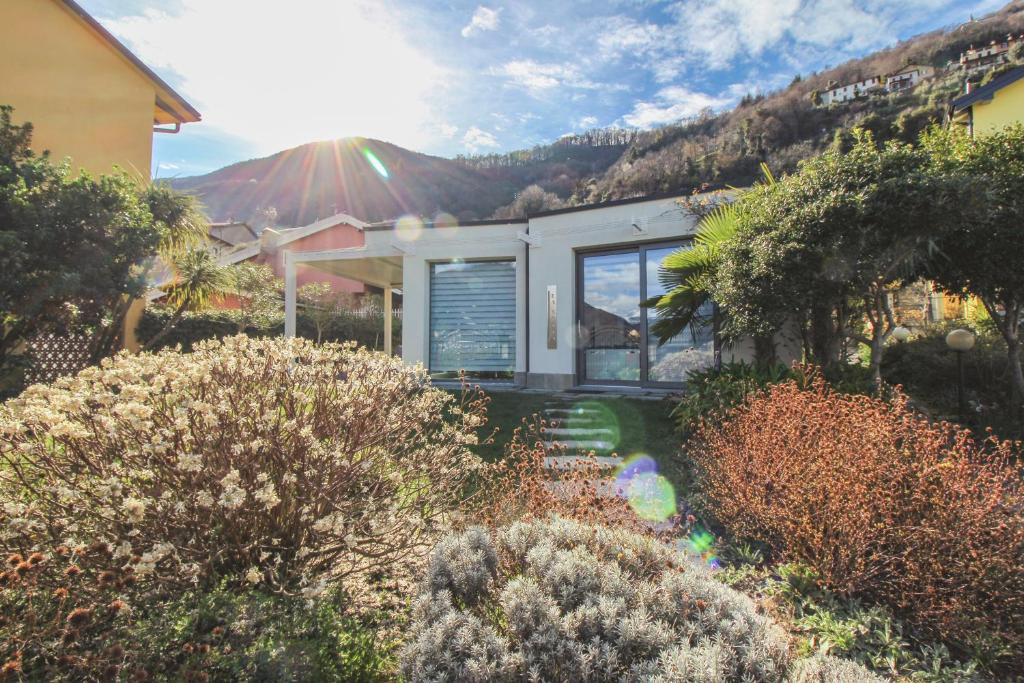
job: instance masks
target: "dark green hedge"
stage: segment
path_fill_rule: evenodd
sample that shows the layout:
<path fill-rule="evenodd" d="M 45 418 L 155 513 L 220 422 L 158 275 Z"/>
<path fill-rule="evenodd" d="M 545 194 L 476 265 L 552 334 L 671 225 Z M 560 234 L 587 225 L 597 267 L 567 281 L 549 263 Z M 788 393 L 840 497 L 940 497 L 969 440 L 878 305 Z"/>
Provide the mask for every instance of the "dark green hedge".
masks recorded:
<path fill-rule="evenodd" d="M 230 310 L 211 310 L 195 313 L 187 313 L 168 334 L 159 341 L 157 348 L 170 347 L 180 344 L 184 351 L 190 351 L 195 343 L 206 339 L 223 337 L 236 334 L 238 330 L 238 312 Z M 354 341 L 363 346 L 376 349 L 383 349 L 383 314 L 368 317 L 342 312 L 330 320 L 325 329 L 322 341 Z M 144 343 L 162 329 L 172 313 L 165 308 L 150 306 L 144 313 L 137 328 L 139 342 Z M 251 336 L 279 336 L 283 334 L 284 324 L 283 315 L 277 315 L 265 323 L 247 327 L 245 333 Z M 300 312 L 297 321 L 297 335 L 316 340 L 316 328 L 312 320 Z M 396 317 L 393 321 L 393 343 L 396 350 L 401 342 L 401 319 Z"/>

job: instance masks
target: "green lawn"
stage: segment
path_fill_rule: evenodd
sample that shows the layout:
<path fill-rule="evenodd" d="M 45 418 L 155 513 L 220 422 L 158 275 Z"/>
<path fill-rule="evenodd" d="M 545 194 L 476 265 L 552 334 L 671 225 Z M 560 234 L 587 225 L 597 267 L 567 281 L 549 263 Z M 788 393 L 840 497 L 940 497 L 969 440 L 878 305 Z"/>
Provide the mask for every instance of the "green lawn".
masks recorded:
<path fill-rule="evenodd" d="M 572 408 L 583 406 L 600 408 L 601 416 L 599 425 L 609 430 L 614 447 L 600 454 L 607 455 L 613 452 L 625 457 L 639 453 L 647 454 L 658 461 L 660 471 L 678 486 L 686 480 L 681 453 L 681 440 L 674 430 L 674 422 L 669 414 L 673 406 L 670 401 L 584 395 L 574 399 L 556 401 L 551 395 L 509 391 L 489 392 L 491 403 L 488 410 L 488 426 L 480 431 L 481 437 L 497 428 L 494 443 L 477 446 L 477 452 L 485 461 L 495 461 L 501 458 L 515 428 L 521 424 L 522 419 L 540 413 L 555 400 L 559 407 Z M 573 426 L 573 417 L 561 421 L 560 426 Z"/>

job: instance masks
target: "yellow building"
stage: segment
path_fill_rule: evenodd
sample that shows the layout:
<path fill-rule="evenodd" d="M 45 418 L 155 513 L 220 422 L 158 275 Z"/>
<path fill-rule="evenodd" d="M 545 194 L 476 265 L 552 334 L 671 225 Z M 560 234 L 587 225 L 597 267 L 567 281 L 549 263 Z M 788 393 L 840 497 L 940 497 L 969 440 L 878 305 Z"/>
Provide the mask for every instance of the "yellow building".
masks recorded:
<path fill-rule="evenodd" d="M 109 173 L 115 164 L 148 180 L 151 174 L 153 132 L 156 126 L 175 133 L 183 123 L 200 121 L 200 114 L 73 0 L 0 0 L 0 105 L 13 105 L 15 123 L 31 122 L 34 128 L 33 147 L 38 151 L 49 150 L 55 162 L 71 156 L 73 169 L 84 168 L 94 174 Z"/>
<path fill-rule="evenodd" d="M 1024 65 L 1010 70 L 995 78 L 991 82 L 972 91 L 954 100 L 952 104 L 952 123 L 966 126 L 971 135 L 988 133 L 1001 129 L 1013 123 L 1024 122 Z"/>

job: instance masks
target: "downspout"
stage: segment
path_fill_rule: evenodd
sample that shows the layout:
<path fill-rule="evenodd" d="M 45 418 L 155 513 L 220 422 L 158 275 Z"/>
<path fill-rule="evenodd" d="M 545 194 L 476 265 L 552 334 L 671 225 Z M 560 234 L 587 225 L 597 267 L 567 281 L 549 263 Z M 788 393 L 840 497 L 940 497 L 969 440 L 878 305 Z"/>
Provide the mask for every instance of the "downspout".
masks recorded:
<path fill-rule="evenodd" d="M 163 128 L 156 126 L 153 127 L 153 132 L 155 133 L 176 134 L 180 132 L 182 125 L 181 121 L 176 121 L 173 128 Z"/>
<path fill-rule="evenodd" d="M 529 242 L 524 242 L 525 256 L 525 300 L 526 304 L 525 319 L 525 337 L 526 341 L 525 354 L 525 367 L 524 386 L 528 386 L 528 377 L 530 373 L 530 346 L 531 346 L 530 333 L 530 246 Z M 526 234 L 529 235 L 529 220 L 527 217 Z"/>

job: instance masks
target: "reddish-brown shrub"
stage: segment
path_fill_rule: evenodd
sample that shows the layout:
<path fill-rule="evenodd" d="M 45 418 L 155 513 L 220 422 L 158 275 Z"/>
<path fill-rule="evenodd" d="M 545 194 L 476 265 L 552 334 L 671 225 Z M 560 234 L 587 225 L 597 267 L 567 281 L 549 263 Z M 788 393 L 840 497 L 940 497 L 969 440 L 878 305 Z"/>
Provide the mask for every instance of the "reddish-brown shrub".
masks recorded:
<path fill-rule="evenodd" d="M 88 546 L 47 546 L 45 551 L 13 552 L 5 556 L 0 572 L 0 680 L 117 680 L 128 660 L 122 643 L 128 643 L 133 616 L 132 602 L 138 592 L 131 560 L 116 558 L 109 544 L 98 542 Z"/>
<path fill-rule="evenodd" d="M 552 424 L 534 414 L 515 429 L 501 460 L 490 466 L 483 474 L 478 499 L 479 508 L 476 518 L 495 528 L 523 519 L 544 519 L 553 515 L 582 522 L 624 528 L 640 533 L 651 534 L 654 527 L 637 516 L 625 498 L 619 495 L 611 471 L 598 462 L 593 452 L 571 452 L 561 444 L 546 442 L 545 433 Z M 548 466 L 552 462 L 562 463 Z"/>
<path fill-rule="evenodd" d="M 707 508 L 734 536 L 765 541 L 782 557 L 810 564 L 831 589 L 848 594 L 865 596 L 896 608 L 918 625 L 947 640 L 968 647 L 999 641 L 1011 645 L 1016 660 L 1024 663 L 1024 495 L 1018 463 L 1019 447 L 1006 442 L 975 443 L 969 432 L 946 423 L 933 423 L 908 408 L 906 397 L 897 391 L 889 400 L 835 393 L 818 377 L 803 387 L 791 381 L 756 394 L 719 424 L 704 424 L 689 446 Z"/>

